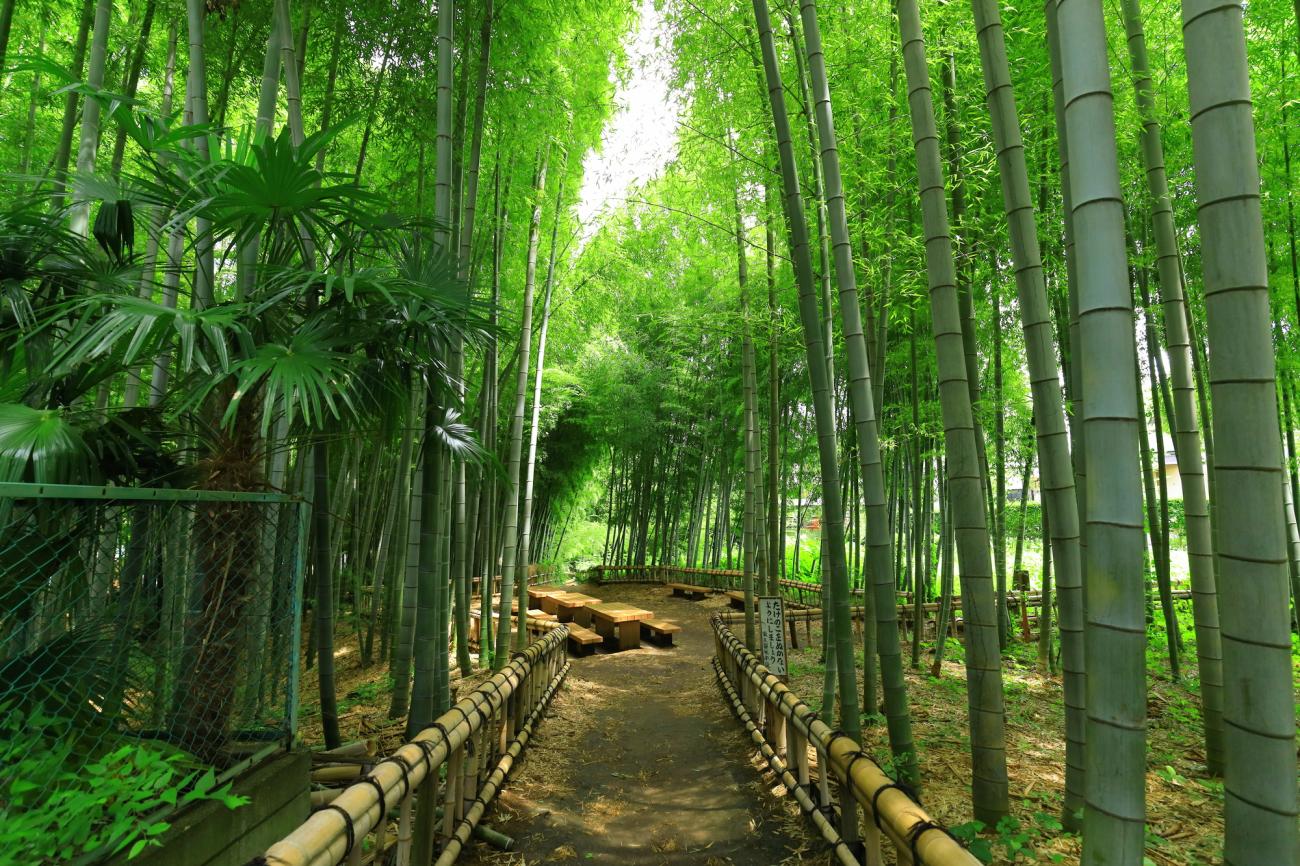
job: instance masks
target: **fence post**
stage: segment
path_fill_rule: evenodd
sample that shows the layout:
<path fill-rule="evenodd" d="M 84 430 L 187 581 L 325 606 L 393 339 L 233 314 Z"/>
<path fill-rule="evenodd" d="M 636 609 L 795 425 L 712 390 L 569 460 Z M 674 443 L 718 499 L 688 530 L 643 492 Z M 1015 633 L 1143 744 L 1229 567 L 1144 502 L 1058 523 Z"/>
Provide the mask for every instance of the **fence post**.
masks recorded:
<path fill-rule="evenodd" d="M 436 810 L 438 794 L 439 767 L 430 765 L 427 773 L 418 790 L 416 801 L 416 808 L 412 862 L 416 864 L 427 864 L 433 862 L 437 827 Z"/>

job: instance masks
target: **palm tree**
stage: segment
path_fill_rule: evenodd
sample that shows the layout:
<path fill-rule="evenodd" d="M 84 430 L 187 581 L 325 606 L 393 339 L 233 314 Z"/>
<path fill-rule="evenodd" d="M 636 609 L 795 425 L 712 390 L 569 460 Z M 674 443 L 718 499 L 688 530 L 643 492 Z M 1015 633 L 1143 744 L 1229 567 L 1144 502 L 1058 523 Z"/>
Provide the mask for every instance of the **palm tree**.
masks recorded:
<path fill-rule="evenodd" d="M 129 115 L 118 118 L 145 152 L 143 172 L 130 180 L 136 205 L 174 208 L 179 227 L 189 220 L 210 226 L 209 243 L 236 247 L 259 235 L 264 253 L 253 292 L 236 301 L 218 297 L 203 308 L 179 309 L 138 296 L 138 262 L 124 221 L 115 235 L 100 231 L 94 244 L 58 227 L 62 212 L 38 220 L 25 203 L 0 216 L 0 247 L 19 250 L 27 265 L 15 280 L 31 300 L 31 316 L 13 321 L 0 393 L 0 414 L 50 422 L 0 425 L 0 454 L 23 455 L 5 463 L 6 477 L 40 479 L 84 459 L 86 435 L 98 415 L 71 408 L 110 378 L 130 370 L 142 359 L 163 356 L 177 359 L 160 412 L 178 430 L 198 431 L 201 456 L 184 477 L 197 487 L 227 490 L 266 490 L 262 469 L 268 430 L 280 421 L 309 443 L 314 433 L 345 417 L 359 424 L 406 398 L 399 380 L 412 368 L 440 376 L 434 361 L 452 333 L 480 334 L 482 328 L 468 315 L 450 263 L 433 257 L 422 263 L 399 241 L 408 228 L 381 220 L 376 197 L 350 182 L 322 176 L 311 164 L 333 134 L 314 135 L 295 147 L 288 129 L 275 139 L 240 139 L 211 159 L 174 143 L 180 139 L 158 118 Z M 232 706 L 235 651 L 257 556 L 231 561 L 230 552 L 254 552 L 265 536 L 262 525 L 219 504 L 202 509 L 194 530 L 197 560 L 204 564 L 203 611 L 190 633 L 208 637 L 187 656 L 196 679 L 174 716 L 183 723 L 214 732 L 223 730 Z M 443 424 L 463 451 L 467 431 Z M 121 202 L 103 203 L 97 225 L 108 226 L 103 213 Z M 314 269 L 307 262 L 324 250 Z"/>
<path fill-rule="evenodd" d="M 1297 850 L 1297 792 L 1295 774 L 1295 720 L 1287 604 L 1287 539 L 1281 485 L 1284 479 L 1280 436 L 1273 435 L 1277 414 L 1267 266 L 1242 7 L 1186 0 L 1182 8 L 1204 279 L 1215 446 L 1216 537 L 1219 574 L 1232 591 L 1220 597 L 1223 648 L 1225 745 L 1225 862 L 1240 866 L 1294 862 Z"/>

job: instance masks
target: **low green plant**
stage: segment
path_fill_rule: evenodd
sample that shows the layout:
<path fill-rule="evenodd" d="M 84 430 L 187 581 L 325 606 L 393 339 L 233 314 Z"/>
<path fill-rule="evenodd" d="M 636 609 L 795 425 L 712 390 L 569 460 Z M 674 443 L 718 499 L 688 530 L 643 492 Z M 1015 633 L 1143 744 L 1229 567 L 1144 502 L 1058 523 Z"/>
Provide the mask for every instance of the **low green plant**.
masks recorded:
<path fill-rule="evenodd" d="M 166 751 L 152 744 L 128 741 L 110 734 L 92 749 L 71 733 L 79 729 L 70 722 L 35 712 L 26 714 L 0 704 L 0 848 L 11 861 L 36 864 L 68 863 L 98 851 L 108 855 L 126 851 L 129 859 L 157 844 L 170 825 L 167 821 L 149 818 L 167 807 L 176 807 L 199 801 L 217 801 L 232 809 L 247 803 L 247 798 L 231 794 L 229 784 L 218 787 L 214 770 L 194 767 L 183 753 Z"/>
<path fill-rule="evenodd" d="M 1031 822 L 1024 822 L 1012 815 L 1004 816 L 991 831 L 983 822 L 973 821 L 951 827 L 952 834 L 967 847 L 972 854 L 983 863 L 1010 863 L 1025 859 L 1032 862 L 1036 855 L 1035 846 L 1061 835 L 1063 827 L 1058 818 L 1045 812 L 1034 812 Z M 1046 856 L 1050 863 L 1064 862 L 1064 855 L 1049 851 Z"/>

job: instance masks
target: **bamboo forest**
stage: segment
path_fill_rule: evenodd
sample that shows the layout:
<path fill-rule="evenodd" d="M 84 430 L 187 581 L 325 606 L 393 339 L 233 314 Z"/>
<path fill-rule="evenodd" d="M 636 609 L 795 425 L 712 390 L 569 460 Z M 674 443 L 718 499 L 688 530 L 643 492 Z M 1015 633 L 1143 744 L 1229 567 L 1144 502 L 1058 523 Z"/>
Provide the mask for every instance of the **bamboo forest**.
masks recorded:
<path fill-rule="evenodd" d="M 1059 864 L 1113 866 L 1300 866 L 1300 238 L 1300 0 L 463 0 L 0 0 L 0 866 L 451 866 L 729 866 Z"/>

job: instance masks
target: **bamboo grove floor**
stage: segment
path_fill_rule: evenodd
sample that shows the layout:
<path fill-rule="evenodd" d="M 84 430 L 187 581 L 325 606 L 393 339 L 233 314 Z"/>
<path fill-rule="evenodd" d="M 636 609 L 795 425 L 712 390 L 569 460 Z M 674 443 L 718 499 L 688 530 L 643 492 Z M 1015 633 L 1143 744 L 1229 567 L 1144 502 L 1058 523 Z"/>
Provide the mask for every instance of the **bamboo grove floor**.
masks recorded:
<path fill-rule="evenodd" d="M 671 598 L 661 586 L 626 585 L 587 590 L 606 600 L 634 603 L 683 624 L 674 649 L 644 645 L 638 650 L 576 659 L 568 679 L 488 820 L 519 843 L 515 852 L 499 852 L 477 843 L 460 861 L 473 866 L 525 866 L 556 862 L 658 866 L 796 866 L 827 862 L 826 849 L 761 763 L 719 695 L 709 661 L 714 648 L 707 617 L 727 604 L 721 596 L 697 602 Z M 1184 661 L 1192 686 L 1170 683 L 1159 655 L 1149 658 L 1148 739 L 1148 858 L 1158 866 L 1211 866 L 1222 862 L 1221 783 L 1204 775 L 1192 646 Z M 1032 645 L 1016 644 L 1003 661 L 1014 824 L 987 836 L 997 863 L 1078 863 L 1079 840 L 1054 828 L 1063 782 L 1063 712 L 1060 680 L 1037 672 Z M 952 641 L 940 678 L 907 668 L 909 698 L 923 776 L 922 803 L 948 827 L 969 821 L 965 683 L 959 645 Z M 372 738 L 382 751 L 401 743 L 403 724 L 386 720 L 390 682 L 383 665 L 362 666 L 355 635 L 343 626 L 335 643 L 343 739 Z M 813 624 L 798 629 L 800 648 L 790 651 L 791 687 L 815 708 L 821 696 L 820 628 Z M 320 742 L 315 670 L 304 672 L 302 738 L 308 745 Z M 864 746 L 884 761 L 889 755 L 884 724 L 867 727 Z M 459 690 L 471 689 L 483 674 L 455 683 Z M 922 661 L 928 672 L 930 644 Z"/>

